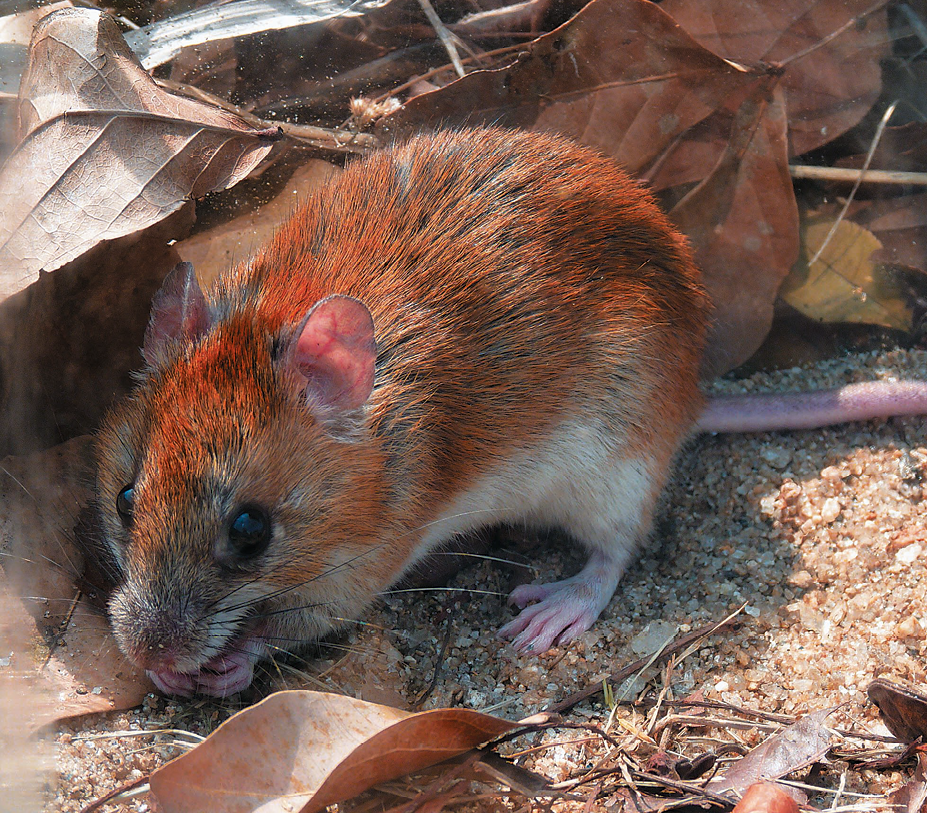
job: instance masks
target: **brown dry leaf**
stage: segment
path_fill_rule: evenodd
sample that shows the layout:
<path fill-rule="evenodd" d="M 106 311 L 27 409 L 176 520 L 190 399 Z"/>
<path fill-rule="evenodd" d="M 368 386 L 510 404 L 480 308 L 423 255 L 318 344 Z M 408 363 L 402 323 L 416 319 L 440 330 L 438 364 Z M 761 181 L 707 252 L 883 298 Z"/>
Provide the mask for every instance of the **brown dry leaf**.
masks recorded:
<path fill-rule="evenodd" d="M 853 221 L 872 231 L 883 246 L 873 258 L 877 261 L 916 268 L 927 272 L 927 192 L 879 200 L 857 202 L 850 208 L 849 213 Z"/>
<path fill-rule="evenodd" d="M 676 208 L 672 216 L 691 239 L 717 312 L 704 372 L 709 376 L 723 373 L 747 359 L 761 343 L 769 329 L 776 291 L 798 255 L 798 214 L 788 170 L 788 124 L 779 75 L 761 64 L 750 69 L 720 58 L 700 46 L 659 6 L 634 0 L 594 0 L 569 22 L 533 43 L 515 65 L 503 70 L 477 72 L 438 91 L 417 97 L 383 122 L 383 129 L 402 129 L 429 121 L 497 121 L 533 129 L 561 131 L 616 158 L 633 171 L 647 173 L 660 187 L 704 179 Z"/>
<path fill-rule="evenodd" d="M 5 270 L 0 281 L 0 295 L 12 294 L 36 280 L 40 269 L 53 270 L 104 240 L 116 238 L 144 228 L 179 208 L 186 199 L 231 186 L 249 173 L 269 151 L 272 132 L 256 130 L 229 113 L 161 90 L 139 65 L 111 18 L 91 8 L 61 9 L 43 19 L 33 34 L 28 65 L 20 91 L 19 134 L 21 141 L 0 171 L 0 265 Z"/>
<path fill-rule="evenodd" d="M 295 172 L 282 191 L 273 200 L 251 212 L 197 234 L 175 245 L 180 257 L 194 266 L 198 279 L 203 287 L 211 287 L 220 274 L 247 259 L 270 238 L 279 225 L 294 212 L 300 202 L 313 190 L 327 183 L 340 169 L 329 163 L 319 160 L 311 160 Z"/>
<path fill-rule="evenodd" d="M 351 798 L 373 786 L 449 759 L 513 729 L 517 724 L 466 709 L 439 709 L 415 714 L 338 695 L 309 691 L 278 692 L 227 720 L 202 744 L 155 772 L 151 779 L 151 791 L 164 813 L 198 813 L 207 810 L 217 813 L 243 813 L 247 811 L 316 813 L 328 805 Z"/>
<path fill-rule="evenodd" d="M 802 154 L 829 142 L 859 122 L 877 99 L 882 87 L 880 60 L 888 54 L 890 43 L 887 27 L 886 3 L 877 4 L 870 0 L 846 0 L 840 3 L 802 0 L 701 0 L 697 3 L 684 0 L 664 0 L 661 6 L 698 42 L 713 53 L 739 63 L 785 65 L 781 81 L 789 117 L 789 137 L 793 154 Z M 825 39 L 839 31 L 836 37 Z"/>
<path fill-rule="evenodd" d="M 867 696 L 878 707 L 882 720 L 893 735 L 907 742 L 912 742 L 920 738 L 927 742 L 927 694 L 913 687 L 878 677 L 867 686 Z"/>
<path fill-rule="evenodd" d="M 758 782 L 748 788 L 741 799 L 734 808 L 732 813 L 799 813 L 799 807 L 794 799 L 772 782 Z"/>
<path fill-rule="evenodd" d="M 767 739 L 726 770 L 724 774 L 709 781 L 705 787 L 715 792 L 724 792 L 730 789 L 742 794 L 752 785 L 763 780 L 779 778 L 819 760 L 826 754 L 830 747 L 830 733 L 822 723 L 835 710 L 831 708 L 817 711 L 810 714 Z"/>
<path fill-rule="evenodd" d="M 898 277 L 889 273 L 872 258 L 882 245 L 872 232 L 848 220 L 840 220 L 831 234 L 835 222 L 829 217 L 811 216 L 804 221 L 802 230 L 803 244 L 802 258 L 780 288 L 780 295 L 784 301 L 808 317 L 825 322 L 843 322 L 873 324 L 910 332 L 913 325 L 913 313 L 903 290 L 897 286 Z M 808 261 L 814 257 L 823 244 L 825 249 L 809 267 Z"/>
<path fill-rule="evenodd" d="M 787 122 L 782 93 L 771 76 L 760 79 L 740 106 L 730 141 L 721 159 L 710 175 L 673 209 L 670 216 L 689 237 L 715 308 L 715 312 L 702 372 L 707 379 L 724 373 L 748 359 L 762 343 L 772 322 L 773 304 L 777 289 L 798 256 L 798 213 L 787 165 Z"/>
<path fill-rule="evenodd" d="M 413 130 L 428 124 L 497 124 L 564 133 L 613 157 L 636 173 L 652 164 L 661 154 L 741 88 L 750 85 L 762 68 L 755 72 L 735 65 L 703 49 L 658 6 L 644 0 L 593 0 L 568 22 L 531 43 L 510 68 L 474 72 L 442 89 L 418 95 L 378 125 L 382 133 Z"/>
<path fill-rule="evenodd" d="M 139 672 L 129 665 L 111 637 L 107 620 L 79 589 L 78 582 L 84 567 L 83 557 L 74 542 L 73 531 L 79 512 L 92 496 L 91 438 L 81 437 L 41 453 L 0 460 L 0 552 L 2 556 L 2 588 L 21 603 L 23 624 L 18 636 L 31 639 L 31 664 L 19 664 L 20 671 L 38 673 L 38 687 L 44 687 L 52 702 L 36 710 L 32 723 L 37 724 L 56 719 L 138 705 L 150 687 Z"/>
<path fill-rule="evenodd" d="M 891 794 L 888 798 L 889 809 L 902 813 L 921 813 L 927 803 L 927 756 L 922 752 L 917 752 L 918 763 L 912 779 L 903 786 Z"/>

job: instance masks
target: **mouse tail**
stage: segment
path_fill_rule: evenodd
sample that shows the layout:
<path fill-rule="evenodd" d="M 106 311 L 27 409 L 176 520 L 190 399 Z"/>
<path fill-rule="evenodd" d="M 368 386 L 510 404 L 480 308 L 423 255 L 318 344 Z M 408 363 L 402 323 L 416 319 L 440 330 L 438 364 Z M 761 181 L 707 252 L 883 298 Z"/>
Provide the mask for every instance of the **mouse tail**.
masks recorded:
<path fill-rule="evenodd" d="M 777 394 L 751 394 L 712 397 L 708 399 L 704 410 L 696 423 L 695 431 L 702 433 L 728 433 L 806 429 L 855 421 L 898 416 L 927 414 L 927 381 L 879 381 L 854 384 L 831 390 Z"/>

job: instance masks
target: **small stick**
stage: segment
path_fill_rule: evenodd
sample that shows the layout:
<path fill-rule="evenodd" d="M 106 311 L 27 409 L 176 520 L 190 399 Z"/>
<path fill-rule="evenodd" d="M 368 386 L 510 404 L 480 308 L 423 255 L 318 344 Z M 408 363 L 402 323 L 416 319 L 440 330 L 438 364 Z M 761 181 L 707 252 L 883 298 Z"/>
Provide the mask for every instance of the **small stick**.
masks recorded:
<path fill-rule="evenodd" d="M 366 153 L 379 146 L 379 141 L 372 135 L 341 130 L 262 119 L 223 99 L 193 86 L 165 79 L 157 79 L 157 83 L 166 89 L 212 105 L 238 116 L 257 129 L 276 130 L 295 140 L 303 142 L 317 148 L 344 153 Z"/>
<path fill-rule="evenodd" d="M 858 177 L 837 218 L 832 225 L 825 238 L 813 256 L 808 262 L 809 269 L 819 260 L 846 214 L 858 190 L 867 171 L 883 133 L 897 106 L 897 100 L 889 106 L 884 113 L 877 128 L 862 168 L 858 174 Z"/>
<path fill-rule="evenodd" d="M 105 795 L 89 803 L 81 809 L 80 813 L 92 813 L 123 794 L 139 789 L 148 784 L 150 776 L 146 775 L 126 783 L 105 794 Z"/>
<path fill-rule="evenodd" d="M 802 179 L 825 180 L 843 182 L 854 182 L 860 179 L 862 173 L 861 169 L 843 167 L 829 167 L 806 165 L 789 165 L 789 171 L 792 178 Z M 862 181 L 866 183 L 889 184 L 906 184 L 920 186 L 927 186 L 927 173 L 923 172 L 880 170 L 869 170 L 865 171 Z"/>
<path fill-rule="evenodd" d="M 639 659 L 623 667 L 606 678 L 610 682 L 619 683 L 651 663 L 664 660 L 687 647 L 692 643 L 733 625 L 734 619 L 733 615 L 717 623 L 706 625 L 690 632 L 669 644 L 659 654 L 657 658 L 651 656 Z M 598 693 L 601 689 L 601 683 L 597 682 L 570 695 L 565 699 L 546 708 L 544 712 L 559 714 L 570 709 L 580 702 Z"/>
<path fill-rule="evenodd" d="M 447 51 L 451 61 L 459 77 L 465 76 L 465 71 L 456 47 L 453 35 L 441 20 L 435 11 L 429 0 L 419 0 L 419 4 L 429 22 L 432 26 Z"/>

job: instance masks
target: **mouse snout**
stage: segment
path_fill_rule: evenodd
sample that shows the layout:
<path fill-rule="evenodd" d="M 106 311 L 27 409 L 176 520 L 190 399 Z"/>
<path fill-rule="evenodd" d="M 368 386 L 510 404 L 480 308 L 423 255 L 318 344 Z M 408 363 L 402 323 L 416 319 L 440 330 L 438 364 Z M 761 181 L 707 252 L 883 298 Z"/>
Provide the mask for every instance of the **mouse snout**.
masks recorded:
<path fill-rule="evenodd" d="M 206 636 L 197 620 L 196 603 L 188 596 L 175 595 L 158 589 L 129 582 L 114 595 L 110 603 L 109 612 L 117 641 L 124 654 L 136 665 L 147 670 L 185 672 L 197 669 L 207 657 L 205 652 Z"/>

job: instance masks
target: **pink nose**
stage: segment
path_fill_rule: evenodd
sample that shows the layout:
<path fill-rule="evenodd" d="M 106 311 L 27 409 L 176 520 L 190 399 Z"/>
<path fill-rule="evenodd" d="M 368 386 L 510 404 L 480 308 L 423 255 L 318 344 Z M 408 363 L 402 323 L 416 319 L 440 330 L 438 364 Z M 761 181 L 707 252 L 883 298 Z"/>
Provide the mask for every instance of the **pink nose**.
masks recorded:
<path fill-rule="evenodd" d="M 132 647 L 128 654 L 131 661 L 136 665 L 146 670 L 157 671 L 173 671 L 177 661 L 177 654 L 173 647 L 158 645 L 140 645 Z"/>

